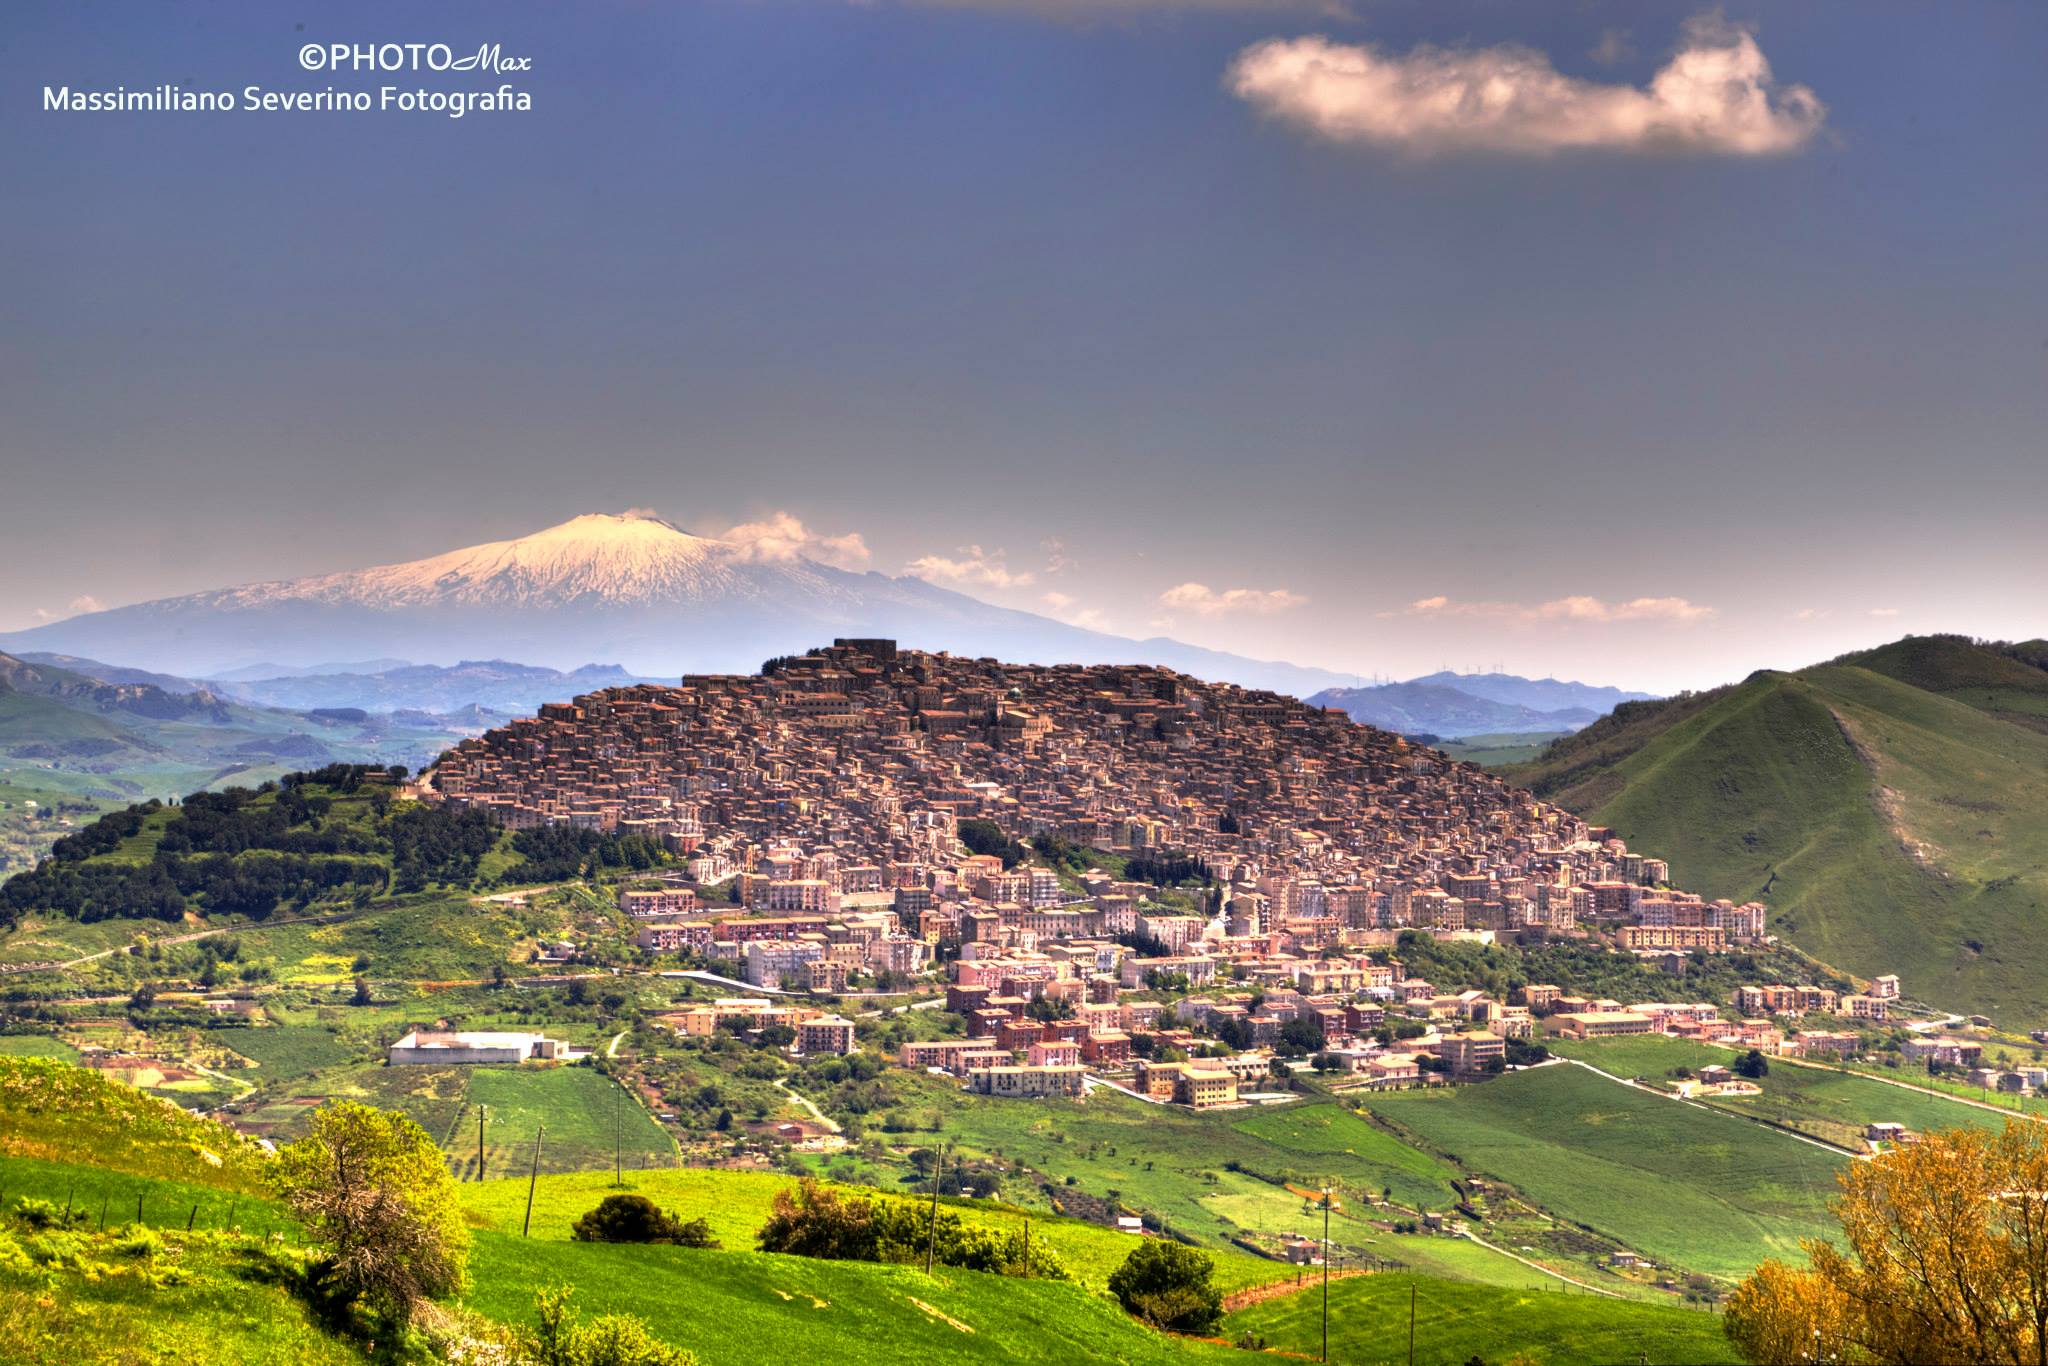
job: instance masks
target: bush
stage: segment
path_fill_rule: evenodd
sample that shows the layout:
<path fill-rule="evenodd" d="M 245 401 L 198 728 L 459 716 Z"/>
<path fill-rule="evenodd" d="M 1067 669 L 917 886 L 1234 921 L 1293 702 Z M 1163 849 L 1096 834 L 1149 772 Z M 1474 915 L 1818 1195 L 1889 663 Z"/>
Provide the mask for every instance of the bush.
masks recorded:
<path fill-rule="evenodd" d="M 1213 1281 L 1213 1261 L 1208 1255 L 1179 1243 L 1165 1240 L 1145 1240 L 1110 1277 L 1107 1286 L 1127 1312 L 1162 1330 L 1199 1335 L 1213 1330 L 1222 1315 L 1221 1293 Z"/>
<path fill-rule="evenodd" d="M 1055 1251 L 1042 1240 L 1027 1241 L 1022 1229 L 1006 1234 L 990 1228 L 966 1224 L 957 1213 L 905 1200 L 851 1198 L 808 1179 L 792 1191 L 778 1191 L 770 1219 L 757 1233 L 761 1250 L 833 1260 L 921 1263 L 929 1250 L 938 1264 L 1011 1276 L 1064 1280 L 1070 1275 Z"/>
<path fill-rule="evenodd" d="M 572 1227 L 574 1240 L 589 1242 L 660 1244 L 699 1248 L 717 1248 L 720 1242 L 711 1235 L 707 1221 L 701 1218 L 685 1222 L 662 1210 L 650 1198 L 635 1194 L 613 1194 L 605 1197 L 598 1206 L 581 1216 Z"/>
<path fill-rule="evenodd" d="M 361 1302 L 403 1324 L 425 1301 L 458 1292 L 463 1286 L 468 1240 L 452 1179 L 432 1138 L 408 1117 L 345 1100 L 318 1111 L 310 1134 L 282 1149 L 273 1178 L 277 1190 L 327 1251 L 314 1276 L 323 1289 L 342 1303 Z"/>
<path fill-rule="evenodd" d="M 11 1213 L 14 1219 L 27 1229 L 35 1231 L 81 1227 L 90 1220 L 85 1210 L 64 1208 L 51 1201 L 25 1196 L 18 1199 Z"/>
<path fill-rule="evenodd" d="M 568 1306 L 571 1288 L 564 1286 L 540 1291 L 536 1297 L 537 1328 L 523 1340 L 524 1358 L 539 1366 L 698 1366 L 693 1353 L 669 1346 L 653 1336 L 644 1321 L 632 1315 L 604 1315 L 585 1321 Z"/>

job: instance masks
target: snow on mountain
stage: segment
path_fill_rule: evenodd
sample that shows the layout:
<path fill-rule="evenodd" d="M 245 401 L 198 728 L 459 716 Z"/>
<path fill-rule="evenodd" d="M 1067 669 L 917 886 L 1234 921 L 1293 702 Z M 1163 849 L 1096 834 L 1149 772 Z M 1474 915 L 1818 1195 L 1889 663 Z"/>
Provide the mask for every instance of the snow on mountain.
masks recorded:
<path fill-rule="evenodd" d="M 719 540 L 692 535 L 649 513 L 631 511 L 621 514 L 586 514 L 522 538 L 478 545 L 416 561 L 314 577 L 257 584 L 195 596 L 223 607 L 247 607 L 289 599 L 390 609 L 449 604 L 552 606 L 570 603 L 641 604 L 669 601 L 703 601 L 722 595 L 760 593 L 763 587 L 745 571 L 745 549 Z M 813 580 L 796 560 L 778 566 L 785 581 Z M 824 593 L 832 590 L 822 582 L 803 585 Z"/>
<path fill-rule="evenodd" d="M 0 638 L 0 648 L 66 653 L 193 677 L 224 677 L 258 664 L 288 670 L 329 660 L 377 656 L 443 666 L 465 660 L 507 660 L 567 671 L 594 659 L 613 661 L 637 675 L 750 671 L 764 659 L 848 636 L 891 636 L 912 647 L 1043 663 L 1147 662 L 1300 696 L 1353 680 L 1328 671 L 1248 658 L 1163 639 L 1137 641 L 1069 626 L 1052 618 L 996 606 L 913 577 L 849 572 L 797 556 L 771 557 L 750 546 L 692 535 L 649 513 L 582 515 L 530 535 L 392 565 L 227 588 L 86 614 Z"/>

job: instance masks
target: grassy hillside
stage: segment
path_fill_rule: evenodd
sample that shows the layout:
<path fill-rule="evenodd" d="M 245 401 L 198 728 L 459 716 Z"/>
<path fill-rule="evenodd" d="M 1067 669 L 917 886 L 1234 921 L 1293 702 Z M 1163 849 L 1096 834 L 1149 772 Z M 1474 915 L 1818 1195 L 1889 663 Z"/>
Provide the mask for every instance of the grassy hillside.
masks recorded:
<path fill-rule="evenodd" d="M 1407 1362 L 1412 1289 L 1414 1293 L 1414 1360 L 1417 1366 L 1464 1366 L 1472 1360 L 1529 1362 L 1531 1366 L 1569 1366 L 1589 1362 L 1735 1363 L 1741 1360 L 1723 1334 L 1719 1316 L 1695 1310 L 1647 1305 L 1554 1290 L 1514 1290 L 1405 1276 L 1374 1276 L 1333 1282 L 1329 1295 L 1330 1360 L 1351 1363 Z M 1233 1341 L 1246 1332 L 1265 1341 L 1267 1348 L 1314 1357 L 1322 1347 L 1322 1304 L 1319 1290 L 1312 1289 L 1228 1314 L 1222 1335 Z"/>
<path fill-rule="evenodd" d="M 223 1126 L 193 1117 L 166 1101 L 150 1097 L 94 1071 L 53 1058 L 0 1055 L 0 1158 L 69 1162 L 88 1155 L 98 1169 L 151 1179 L 182 1182 L 233 1191 L 255 1190 L 262 1160 L 254 1144 Z"/>
<path fill-rule="evenodd" d="M 1391 1187 L 1398 1202 L 1408 1206 L 1446 1207 L 1456 1172 L 1331 1106 L 1293 1108 L 1276 1112 L 1191 1114 L 1100 1091 L 1083 1102 L 1045 1101 L 1024 1105 L 987 1105 L 948 1088 L 931 1093 L 945 1108 L 945 1134 L 969 1155 L 1024 1161 L 1030 1168 L 1071 1179 L 1090 1196 L 1114 1198 L 1187 1237 L 1213 1247 L 1239 1236 L 1284 1234 L 1307 1228 L 1300 1199 L 1281 1184 L 1333 1182 L 1355 1200 Z"/>
<path fill-rule="evenodd" d="M 717 1250 L 577 1244 L 568 1226 L 609 1190 L 609 1174 L 543 1175 L 537 1186 L 531 1237 L 520 1235 L 528 1186 L 517 1174 L 460 1187 L 475 1232 L 467 1310 L 497 1324 L 529 1324 L 537 1288 L 570 1285 L 582 1313 L 635 1313 L 666 1341 L 695 1350 L 709 1366 L 779 1366 L 791 1359 L 889 1363 L 1170 1363 L 1243 1359 L 1228 1347 L 1159 1336 L 1120 1313 L 1102 1286 L 1135 1243 L 1129 1236 L 1075 1220 L 1033 1216 L 1033 1234 L 1057 1250 L 1075 1281 L 1005 1279 L 953 1269 L 818 1261 L 753 1252 L 753 1234 L 789 1177 L 781 1173 L 669 1170 L 627 1173 L 627 1185 L 686 1217 L 705 1217 L 725 1245 Z M 28 1241 L 17 1224 L 0 1224 L 0 1361 L 323 1363 L 365 1360 L 360 1347 L 331 1338 L 284 1287 L 305 1252 L 290 1216 L 262 1196 L 259 1155 L 212 1126 L 63 1062 L 0 1056 L 0 1206 L 33 1196 L 84 1211 L 85 1229 Z M 1712 1315 L 1555 1292 L 1532 1270 L 1509 1284 L 1483 1284 L 1499 1255 L 1457 1239 L 1386 1237 L 1418 1250 L 1408 1263 L 1451 1278 L 1389 1274 L 1341 1282 L 1333 1289 L 1336 1360 L 1375 1360 L 1405 1328 L 1408 1287 L 1419 1290 L 1418 1361 L 1502 1360 L 1518 1352 L 1537 1362 L 1621 1358 L 1650 1349 L 1652 1359 L 1726 1360 Z M 1334 1151 L 1383 1153 L 1390 1140 L 1360 1119 L 1324 1104 L 1247 1116 L 1221 1127 L 1217 1137 L 1327 1161 Z M 1310 1351 L 1316 1303 L 1312 1292 L 1274 1299 L 1231 1316 L 1225 1333 L 1263 1335 L 1276 1350 Z M 1227 1290 L 1286 1280 L 1287 1267 L 1226 1248 L 1216 1253 L 1218 1280 Z M 968 1220 L 1012 1228 L 1023 1211 L 970 1199 L 946 1202 Z M 320 1041 L 298 1036 L 276 1058 L 287 1066 Z M 1444 1170 L 1432 1159 L 1408 1156 L 1418 1170 Z"/>
<path fill-rule="evenodd" d="M 727 1251 L 753 1249 L 756 1231 L 768 1219 L 775 1192 L 795 1186 L 795 1179 L 782 1173 L 691 1169 L 627 1173 L 627 1186 L 686 1219 L 704 1218 Z M 1100 1225 L 1039 1215 L 1032 1218 L 1032 1236 L 1052 1246 L 1077 1280 L 1099 1291 L 1135 1243 L 1132 1237 Z M 609 1171 L 543 1176 L 536 1185 L 531 1236 L 538 1241 L 565 1241 L 575 1220 L 600 1202 L 612 1188 Z M 525 1215 L 527 1180 L 520 1174 L 463 1186 L 463 1203 L 481 1225 L 515 1234 L 521 1229 Z M 1214 1249 L 1218 1283 L 1229 1291 L 1286 1277 L 1286 1266 L 1232 1249 Z M 1024 1216 L 1021 1211 L 984 1201 L 947 1199 L 946 1205 L 968 1222 L 1014 1231 Z"/>
<path fill-rule="evenodd" d="M 661 1338 L 697 1352 L 711 1366 L 785 1366 L 793 1360 L 897 1366 L 905 1362 L 942 1364 L 1120 1362 L 1136 1365 L 1238 1358 L 1226 1349 L 1165 1338 L 1128 1319 L 1113 1303 L 1069 1283 L 1021 1280 L 947 1268 L 927 1278 L 920 1267 L 834 1262 L 748 1252 L 544 1242 L 484 1230 L 475 1239 L 470 1307 L 514 1325 L 529 1322 L 534 1288 L 558 1283 L 575 1285 L 575 1304 L 586 1312 L 625 1312 L 641 1316 Z"/>
<path fill-rule="evenodd" d="M 1515 1073 L 1475 1087 L 1381 1095 L 1368 1101 L 1371 1111 L 1472 1171 L 1503 1179 L 1559 1217 L 1592 1227 L 1667 1265 L 1725 1277 L 1740 1277 L 1768 1256 L 1797 1256 L 1800 1239 L 1825 1235 L 1834 1225 L 1826 1210 L 1843 1157 L 1757 1125 L 1636 1090 L 1566 1064 Z"/>
<path fill-rule="evenodd" d="M 2048 735 L 2014 721 L 2034 699 L 2048 700 L 2048 674 L 1984 647 L 1913 641 L 1795 674 L 1762 673 L 1734 687 L 1663 703 L 1633 704 L 1557 745 L 1509 776 L 1671 862 L 1674 882 L 1708 895 L 1769 901 L 1777 929 L 1814 955 L 1863 975 L 1897 971 L 1911 996 L 1952 1008 L 1979 1010 L 2031 1024 L 2048 945 L 2036 931 L 2048 902 Z"/>
<path fill-rule="evenodd" d="M 1837 1067 L 1773 1059 L 1767 1076 L 1757 1081 L 1761 1095 L 1705 1098 L 1701 1101 L 1731 1114 L 1756 1116 L 1845 1147 L 1860 1147 L 1869 1123 L 1896 1122 L 1918 1132 L 1964 1127 L 2003 1128 L 2006 1115 L 1919 1090 L 1929 1080 L 1912 1069 L 1902 1069 L 1896 1079 L 1909 1085 L 1895 1085 L 1883 1079 Z M 1642 1078 L 1647 1084 L 1669 1087 L 1673 1069 L 1730 1063 L 1735 1055 L 1730 1050 L 1659 1036 L 1582 1041 L 1555 1039 L 1547 1041 L 1553 1052 L 1581 1060 L 1617 1076 Z"/>

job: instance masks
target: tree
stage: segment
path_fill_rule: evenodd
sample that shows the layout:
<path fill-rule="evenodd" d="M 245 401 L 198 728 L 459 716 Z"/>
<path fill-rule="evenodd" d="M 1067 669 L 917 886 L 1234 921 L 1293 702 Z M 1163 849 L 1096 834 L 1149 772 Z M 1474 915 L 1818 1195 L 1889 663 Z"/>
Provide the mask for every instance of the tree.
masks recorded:
<path fill-rule="evenodd" d="M 572 1227 L 572 1236 L 576 1241 L 675 1245 L 696 1248 L 717 1248 L 720 1242 L 711 1234 L 707 1221 L 701 1218 L 685 1222 L 663 1210 L 646 1196 L 635 1194 L 611 1194 L 578 1219 Z"/>
<path fill-rule="evenodd" d="M 1325 1041 L 1323 1028 L 1319 1020 L 1306 1016 L 1298 1016 L 1282 1025 L 1276 1051 L 1284 1056 L 1297 1057 L 1305 1056 L 1323 1048 Z"/>
<path fill-rule="evenodd" d="M 1752 1049 L 1734 1063 L 1732 1070 L 1737 1074 L 1748 1079 L 1757 1080 L 1767 1076 L 1769 1069 L 1768 1062 L 1763 1054 L 1756 1049 Z"/>
<path fill-rule="evenodd" d="M 317 1111 L 309 1135 L 282 1148 L 272 1180 L 278 1192 L 326 1252 L 312 1270 L 316 1283 L 344 1304 L 360 1303 L 399 1322 L 408 1321 L 425 1301 L 456 1293 L 463 1288 L 469 1238 L 457 1202 L 455 1184 L 433 1139 L 409 1117 L 342 1100 Z"/>
<path fill-rule="evenodd" d="M 1167 1239 L 1149 1239 L 1140 1243 L 1108 1280 L 1108 1287 L 1126 1311 L 1161 1329 L 1198 1335 L 1212 1330 L 1222 1315 L 1221 1292 L 1213 1282 L 1213 1261 L 1206 1253 Z"/>
<path fill-rule="evenodd" d="M 373 997 L 370 985 L 367 979 L 362 977 L 356 977 L 350 1004 L 357 1006 L 368 1006 L 373 1004 Z"/>
<path fill-rule="evenodd" d="M 1725 1326 L 1735 1345 L 1754 1362 L 1865 1360 L 1884 1363 L 1971 1362 L 2037 1365 L 2048 1358 L 2048 1134 L 2035 1122 L 2009 1121 L 2002 1134 L 1973 1129 L 1943 1132 L 1847 1167 L 1838 1178 L 1844 1192 L 1836 1206 L 1844 1246 L 1812 1239 L 1805 1269 L 1768 1261 L 1734 1291 L 1727 1302 Z"/>

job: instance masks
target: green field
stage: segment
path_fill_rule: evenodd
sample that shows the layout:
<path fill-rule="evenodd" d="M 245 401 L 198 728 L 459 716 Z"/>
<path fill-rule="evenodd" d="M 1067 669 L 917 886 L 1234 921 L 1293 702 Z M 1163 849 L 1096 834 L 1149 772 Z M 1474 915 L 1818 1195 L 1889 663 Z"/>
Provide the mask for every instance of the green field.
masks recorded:
<path fill-rule="evenodd" d="M 76 1061 L 80 1055 L 77 1049 L 68 1043 L 53 1037 L 37 1035 L 0 1035 L 0 1055 L 19 1057 L 38 1057 L 53 1058 L 65 1061 Z"/>
<path fill-rule="evenodd" d="M 1373 1096 L 1368 1108 L 1469 1169 L 1505 1180 L 1558 1217 L 1589 1226 L 1668 1266 L 1738 1278 L 1767 1256 L 1797 1257 L 1801 1238 L 1824 1236 L 1834 1228 L 1826 1209 L 1842 1157 L 1736 1118 L 1631 1089 L 1565 1063 L 1458 1089 Z"/>
<path fill-rule="evenodd" d="M 1560 1288 L 1516 1290 L 1398 1275 L 1380 1275 L 1334 1281 L 1329 1290 L 1330 1360 L 1353 1366 L 1407 1363 L 1412 1289 L 1414 1293 L 1414 1357 L 1417 1366 L 1463 1366 L 1472 1360 L 1528 1362 L 1530 1366 L 1572 1366 L 1598 1362 L 1735 1363 L 1742 1360 L 1723 1335 L 1719 1317 L 1705 1312 L 1620 1301 Z M 1261 1303 L 1226 1316 L 1223 1334 L 1230 1341 L 1246 1333 L 1264 1339 L 1268 1348 L 1314 1357 L 1322 1348 L 1322 1301 L 1314 1287 L 1305 1292 Z"/>
<path fill-rule="evenodd" d="M 1572 733 L 1568 731 L 1545 732 L 1473 735 L 1438 741 L 1436 747 L 1451 758 L 1490 768 L 1531 762 L 1551 743 Z"/>
<path fill-rule="evenodd" d="M 1968 643 L 1921 640 L 1794 673 L 1759 673 L 1739 685 L 1662 703 L 1629 704 L 1506 775 L 1669 861 L 1675 884 L 1709 895 L 1770 903 L 1776 930 L 1828 962 L 1864 975 L 1898 972 L 1910 997 L 2034 1025 L 2048 945 L 2035 931 L 2048 891 L 2048 732 L 2048 673 Z"/>
<path fill-rule="evenodd" d="M 703 1218 L 727 1251 L 753 1249 L 756 1231 L 769 1217 L 775 1192 L 795 1186 L 795 1179 L 782 1173 L 689 1169 L 627 1172 L 627 1188 L 648 1197 L 685 1219 Z M 1040 1214 L 1032 1217 L 1032 1236 L 1051 1245 L 1076 1279 L 1098 1290 L 1133 1247 L 1135 1239 L 1106 1227 Z M 597 1205 L 612 1188 L 609 1171 L 543 1176 L 536 1185 L 531 1232 L 534 1240 L 565 1241 L 576 1218 Z M 518 1232 L 525 1218 L 527 1180 L 515 1175 L 462 1186 L 462 1200 L 474 1218 L 499 1231 Z M 1219 1284 L 1230 1290 L 1283 1278 L 1289 1273 L 1284 1265 L 1229 1248 L 1212 1250 Z M 1025 1216 L 1020 1210 L 983 1201 L 949 1199 L 944 1203 L 968 1222 L 1014 1230 Z M 874 1192 L 853 1188 L 855 1195 L 872 1196 Z"/>
<path fill-rule="evenodd" d="M 459 1177 L 475 1177 L 477 1128 L 480 1110 L 484 1123 L 484 1157 L 487 1175 L 529 1169 L 536 1134 L 545 1126 L 540 1159 L 542 1171 L 610 1169 L 620 1154 L 627 1169 L 674 1164 L 677 1146 L 640 1103 L 615 1082 L 589 1067 L 479 1067 L 467 1069 L 469 1081 L 465 1101 L 449 1128 L 440 1133 Z"/>
<path fill-rule="evenodd" d="M 831 1362 L 835 1366 L 900 1366 L 905 1362 L 982 1366 L 986 1363 L 1150 1363 L 1243 1358 L 1227 1349 L 1161 1337 L 1123 1315 L 1113 1303 L 1069 1283 L 1005 1278 L 947 1268 L 927 1278 L 920 1267 L 824 1261 L 748 1252 L 544 1242 L 486 1230 L 475 1237 L 471 1306 L 503 1322 L 528 1323 L 534 1289 L 558 1282 L 575 1285 L 575 1304 L 586 1312 L 626 1312 L 641 1316 L 663 1339 L 695 1351 L 710 1366 L 786 1366 L 793 1361 Z"/>
<path fill-rule="evenodd" d="M 347 1040 L 334 1030 L 321 1026 L 285 1025 L 217 1031 L 216 1041 L 258 1065 L 255 1072 L 244 1079 L 263 1087 L 311 1075 L 321 1070 L 362 1060 L 368 1050 Z"/>
<path fill-rule="evenodd" d="M 1894 1121 L 1920 1132 L 1960 1127 L 2003 1128 L 2005 1116 L 1842 1069 L 1773 1059 L 1768 1074 L 1758 1082 L 1763 1094 L 1752 1097 L 1702 1097 L 1703 1102 L 1733 1114 L 1758 1116 L 1846 1147 L 1861 1148 L 1867 1124 Z M 1729 1050 L 1657 1036 L 1591 1041 L 1551 1040 L 1550 1047 L 1562 1056 L 1578 1058 L 1620 1077 L 1640 1076 L 1655 1084 L 1670 1085 L 1666 1074 L 1675 1068 L 1731 1063 L 1737 1055 Z M 1901 1079 L 1922 1085 L 1926 1078 L 1908 1070 Z"/>
<path fill-rule="evenodd" d="M 1310 1186 L 1329 1181 L 1358 1201 L 1391 1186 L 1397 1204 L 1440 1208 L 1452 1202 L 1449 1182 L 1456 1173 L 1349 1118 L 1331 1114 L 1329 1131 L 1308 1106 L 1248 1115 L 1242 1111 L 1197 1115 L 1101 1091 L 1082 1102 L 1035 1101 L 1024 1105 L 977 1102 L 946 1088 L 945 1136 L 972 1154 L 1024 1161 L 1029 1167 L 1072 1179 L 1089 1195 L 1113 1198 L 1186 1236 L 1214 1247 L 1237 1235 L 1286 1235 L 1307 1228 L 1301 1198 L 1284 1190 L 1281 1181 Z M 1335 1133 L 1327 1149 L 1306 1146 L 1324 1133 Z"/>

